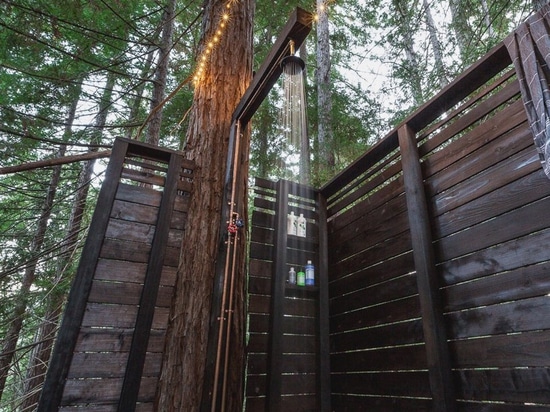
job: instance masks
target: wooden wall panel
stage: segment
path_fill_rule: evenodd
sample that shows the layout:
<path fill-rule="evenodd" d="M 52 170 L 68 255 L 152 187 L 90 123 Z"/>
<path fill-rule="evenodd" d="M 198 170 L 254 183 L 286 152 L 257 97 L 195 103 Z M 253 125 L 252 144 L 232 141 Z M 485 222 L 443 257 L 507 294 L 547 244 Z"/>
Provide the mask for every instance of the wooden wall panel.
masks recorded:
<path fill-rule="evenodd" d="M 41 398 L 40 410 L 56 410 L 61 405 L 63 410 L 133 410 L 152 411 L 157 382 L 159 378 L 170 305 L 172 300 L 191 187 L 193 165 L 182 158 L 180 153 L 121 139 L 116 142 L 106 181 L 99 198 L 109 199 L 98 205 L 87 242 L 99 251 L 94 256 L 85 248 L 79 269 L 79 286 L 73 287 L 60 333 L 63 346 L 55 349 L 44 393 Z M 56 382 L 66 380 L 65 386 L 59 386 Z M 71 346 L 72 354 L 66 351 Z"/>
<path fill-rule="evenodd" d="M 398 149 L 398 129 L 392 132 L 321 190 L 328 198 L 328 227 L 330 282 L 330 315 L 332 383 L 332 406 L 335 411 L 434 410 L 426 358 L 422 312 L 432 310 L 442 320 L 443 346 L 449 352 L 452 371 L 451 385 L 456 385 L 456 408 L 449 402 L 450 410 L 485 411 L 541 411 L 550 408 L 549 372 L 550 290 L 550 182 L 541 169 L 527 120 L 517 81 L 504 46 L 500 46 L 407 119 L 400 128 L 415 138 L 420 159 L 413 159 L 404 144 L 401 154 Z M 425 256 L 433 255 L 435 308 L 424 308 L 416 295 L 416 274 L 411 234 L 406 199 L 419 194 L 427 201 L 427 226 L 433 240 L 423 246 Z M 401 155 L 420 166 L 420 187 L 404 195 L 403 184 L 413 169 L 401 167 Z"/>
<path fill-rule="evenodd" d="M 257 178 L 252 219 L 248 288 L 248 325 L 246 410 L 257 411 L 276 410 L 319 411 L 319 307 L 318 288 L 286 285 L 286 278 L 290 267 L 295 267 L 296 272 L 302 270 L 307 260 L 312 260 L 316 267 L 316 284 L 319 280 L 318 253 L 319 235 L 317 205 L 309 198 L 314 192 L 289 182 L 288 206 L 298 217 L 301 212 L 308 220 L 305 239 L 290 235 L 281 239 L 276 227 L 279 220 L 284 222 L 286 233 L 286 214 L 282 220 L 277 216 L 278 210 L 276 184 Z M 285 262 L 277 262 L 276 252 L 279 244 L 284 244 Z M 285 282 L 281 295 L 274 294 L 274 284 L 278 281 Z M 277 304 L 281 317 L 274 327 L 273 308 Z M 280 374 L 276 374 L 270 366 L 275 357 Z M 274 277 L 274 271 L 277 266 L 283 267 L 281 276 Z M 280 397 L 271 388 L 275 379 L 277 382 Z M 273 399 L 278 403 L 275 407 Z M 273 343 L 276 337 L 277 344 Z"/>

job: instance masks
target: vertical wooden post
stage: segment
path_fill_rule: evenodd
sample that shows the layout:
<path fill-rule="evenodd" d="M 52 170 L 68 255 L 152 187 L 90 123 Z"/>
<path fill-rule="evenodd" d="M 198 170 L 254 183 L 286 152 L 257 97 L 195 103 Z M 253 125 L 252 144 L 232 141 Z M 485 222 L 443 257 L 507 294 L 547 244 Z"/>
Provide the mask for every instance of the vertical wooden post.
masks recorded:
<path fill-rule="evenodd" d="M 177 194 L 177 189 L 182 167 L 182 155 L 171 154 L 170 160 L 166 177 L 159 210 L 142 292 L 124 379 L 118 406 L 118 412 L 133 412 L 136 407 L 145 360 L 158 293 L 170 228 L 173 209 Z"/>
<path fill-rule="evenodd" d="M 319 285 L 319 352 L 319 376 L 320 408 L 320 412 L 327 412 L 331 411 L 330 365 L 329 319 L 329 301 L 328 268 L 328 244 L 327 221 L 327 207 L 325 197 L 319 192 L 317 192 L 317 203 L 319 210 L 319 220 L 318 224 L 319 232 L 319 244 L 318 248 L 319 264 Z"/>
<path fill-rule="evenodd" d="M 419 295 L 431 387 L 435 411 L 444 412 L 456 411 L 456 401 L 449 354 L 439 293 L 439 289 L 426 196 L 415 134 L 409 125 L 405 124 L 398 131 L 398 135 L 401 152 L 407 206 Z"/>
<path fill-rule="evenodd" d="M 270 336 L 268 367 L 266 407 L 269 412 L 281 411 L 281 384 L 283 349 L 283 336 L 284 304 L 287 256 L 287 224 L 289 188 L 288 181 L 280 179 L 277 185 L 275 236 L 275 243 L 273 267 L 272 282 Z"/>

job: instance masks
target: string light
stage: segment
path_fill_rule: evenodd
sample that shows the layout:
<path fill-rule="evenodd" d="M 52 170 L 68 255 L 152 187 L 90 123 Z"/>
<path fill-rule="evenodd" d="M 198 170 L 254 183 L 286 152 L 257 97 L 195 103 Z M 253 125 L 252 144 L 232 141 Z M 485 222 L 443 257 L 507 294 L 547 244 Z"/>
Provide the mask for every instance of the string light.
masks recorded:
<path fill-rule="evenodd" d="M 228 0 L 225 5 L 225 9 L 221 15 L 218 24 L 217 28 L 214 32 L 214 34 L 211 39 L 206 42 L 206 46 L 204 50 L 202 55 L 197 59 L 198 63 L 193 77 L 193 81 L 196 86 L 202 77 L 205 71 L 208 61 L 209 56 L 211 55 L 216 45 L 219 44 L 223 35 L 223 31 L 226 27 L 231 17 L 230 12 L 231 6 L 239 0 Z"/>

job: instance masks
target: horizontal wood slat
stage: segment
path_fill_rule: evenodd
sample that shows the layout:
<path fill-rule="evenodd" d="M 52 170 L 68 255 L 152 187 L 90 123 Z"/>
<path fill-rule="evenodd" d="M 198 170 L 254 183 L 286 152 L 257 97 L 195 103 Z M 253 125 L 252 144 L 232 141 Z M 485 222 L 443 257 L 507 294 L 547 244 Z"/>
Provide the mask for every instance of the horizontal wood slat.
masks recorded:
<path fill-rule="evenodd" d="M 81 258 L 90 260 L 85 271 L 87 289 L 71 291 L 71 300 L 82 302 L 82 311 L 78 314 L 68 311 L 65 318 L 79 317 L 79 328 L 61 332 L 71 337 L 72 353 L 68 353 L 65 347 L 54 353 L 52 362 L 70 362 L 67 376 L 53 376 L 50 382 L 66 381 L 64 387 L 54 383 L 54 389 L 41 399 L 43 410 L 76 410 L 121 411 L 136 406 L 135 411 L 153 411 L 156 388 L 159 376 L 170 307 L 173 295 L 193 179 L 193 163 L 182 159 L 179 153 L 133 141 L 118 139 L 113 150 L 110 179 L 105 181 L 101 194 L 106 199 L 93 216 L 101 216 L 101 230 L 91 231 L 90 236 L 98 255 Z M 145 317 L 152 317 L 152 324 L 141 322 Z M 136 372 L 128 378 L 128 368 Z"/>

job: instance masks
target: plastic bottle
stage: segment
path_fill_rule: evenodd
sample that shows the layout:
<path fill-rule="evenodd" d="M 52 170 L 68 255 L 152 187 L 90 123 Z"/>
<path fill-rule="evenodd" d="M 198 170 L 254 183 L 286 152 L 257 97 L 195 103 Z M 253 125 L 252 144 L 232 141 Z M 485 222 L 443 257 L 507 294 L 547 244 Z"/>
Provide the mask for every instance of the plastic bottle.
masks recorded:
<path fill-rule="evenodd" d="M 296 272 L 295 271 L 294 267 L 291 267 L 288 276 L 288 283 L 294 285 L 296 284 L 297 280 Z"/>
<path fill-rule="evenodd" d="M 297 219 L 297 236 L 302 237 L 306 237 L 306 220 L 302 213 Z"/>
<path fill-rule="evenodd" d="M 305 286 L 305 274 L 303 271 L 299 271 L 297 274 L 297 285 L 300 286 Z"/>
<path fill-rule="evenodd" d="M 305 267 L 305 285 L 311 286 L 315 284 L 314 267 L 311 261 L 309 259 Z"/>
<path fill-rule="evenodd" d="M 291 211 L 289 215 L 287 217 L 287 231 L 288 235 L 296 235 L 297 233 L 297 217 L 295 216 L 293 211 Z"/>

